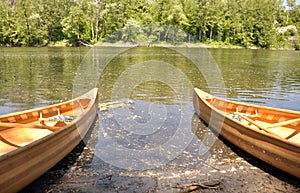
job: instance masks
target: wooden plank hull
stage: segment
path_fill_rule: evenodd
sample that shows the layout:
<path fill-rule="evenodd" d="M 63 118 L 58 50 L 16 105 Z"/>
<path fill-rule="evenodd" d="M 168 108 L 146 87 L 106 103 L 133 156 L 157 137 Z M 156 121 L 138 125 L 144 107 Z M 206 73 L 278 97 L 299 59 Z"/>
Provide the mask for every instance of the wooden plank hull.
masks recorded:
<path fill-rule="evenodd" d="M 16 149 L 0 156 L 0 192 L 17 192 L 46 172 L 69 153 L 74 147 L 78 145 L 89 129 L 95 120 L 97 109 L 96 103 L 97 101 L 97 89 L 93 89 L 88 93 L 74 100 L 74 101 L 82 99 L 88 99 L 88 102 L 79 114 L 78 118 L 68 124 L 63 126 L 57 131 L 51 133 L 29 144 Z M 62 109 L 72 103 L 75 111 L 79 111 L 75 107 L 74 102 L 68 102 L 58 105 L 54 105 L 49 108 L 41 108 L 30 111 L 26 111 L 27 118 L 33 119 L 30 121 L 36 120 L 36 118 L 31 118 L 27 115 L 33 112 L 47 112 L 52 115 L 51 109 L 53 109 L 57 107 Z M 18 113 L 13 115 L 8 115 L 8 117 L 13 116 L 17 117 L 23 113 Z M 1 116 L 0 120 L 5 120 L 7 116 Z M 28 122 L 24 118 L 23 122 Z M 45 114 L 45 116 L 51 116 L 46 114 Z"/>
<path fill-rule="evenodd" d="M 226 139 L 238 147 L 258 158 L 296 177 L 300 178 L 300 142 L 299 138 L 300 124 L 296 119 L 300 117 L 300 112 L 258 106 L 235 102 L 218 98 L 214 104 L 213 100 L 215 97 L 198 89 L 195 89 L 194 96 L 194 107 L 197 115 L 207 123 L 214 130 Z M 250 123 L 243 120 L 237 120 L 228 115 L 233 114 L 236 109 L 240 109 L 244 113 L 257 114 L 257 118 L 253 120 L 258 124 L 273 125 L 278 124 L 279 120 L 296 120 L 296 122 L 294 123 L 275 128 L 269 132 L 252 125 Z"/>

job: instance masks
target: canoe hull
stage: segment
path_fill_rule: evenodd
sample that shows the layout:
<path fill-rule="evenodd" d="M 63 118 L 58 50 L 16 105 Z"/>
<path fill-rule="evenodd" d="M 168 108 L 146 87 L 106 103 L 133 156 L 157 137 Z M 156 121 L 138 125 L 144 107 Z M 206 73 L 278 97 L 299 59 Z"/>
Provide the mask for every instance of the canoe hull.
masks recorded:
<path fill-rule="evenodd" d="M 22 148 L 16 150 L 9 155 L 0 156 L 0 192 L 17 192 L 35 180 L 51 168 L 67 155 L 71 151 L 76 147 L 83 138 L 95 120 L 97 109 L 96 102 L 98 97 L 95 97 L 93 103 L 82 116 L 79 117 L 77 121 L 71 124 L 59 131 L 55 132 L 44 138 Z"/>
<path fill-rule="evenodd" d="M 194 92 L 194 107 L 197 115 L 202 119 L 216 132 L 233 144 L 256 157 L 296 177 L 300 178 L 300 150 L 299 146 L 282 141 L 262 132 L 258 132 L 254 130 L 248 128 L 241 124 L 239 124 L 213 108 L 209 105 L 201 98 L 197 92 Z"/>

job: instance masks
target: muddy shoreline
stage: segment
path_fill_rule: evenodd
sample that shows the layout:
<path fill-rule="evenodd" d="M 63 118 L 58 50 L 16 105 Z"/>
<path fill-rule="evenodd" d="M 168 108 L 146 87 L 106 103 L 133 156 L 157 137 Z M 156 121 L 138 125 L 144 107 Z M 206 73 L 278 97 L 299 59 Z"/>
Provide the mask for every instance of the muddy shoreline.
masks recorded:
<path fill-rule="evenodd" d="M 97 129 L 99 122 L 97 121 L 94 127 L 87 136 L 85 140 L 86 143 L 82 142 L 65 158 L 50 170 L 34 182 L 20 192 L 127 192 L 187 192 L 192 191 L 194 186 L 198 186 L 193 192 L 289 192 L 300 192 L 300 188 L 299 179 L 289 175 L 263 162 L 234 146 L 222 138 L 216 140 L 214 144 L 210 149 L 208 154 L 203 154 L 199 157 L 199 142 L 203 137 L 204 134 L 209 135 L 214 135 L 204 123 L 196 117 L 193 117 L 193 132 L 196 136 L 182 154 L 166 164 L 153 169 L 139 171 L 128 169 L 122 169 L 106 163 L 96 156 L 94 154 L 93 144 L 99 131 Z"/>

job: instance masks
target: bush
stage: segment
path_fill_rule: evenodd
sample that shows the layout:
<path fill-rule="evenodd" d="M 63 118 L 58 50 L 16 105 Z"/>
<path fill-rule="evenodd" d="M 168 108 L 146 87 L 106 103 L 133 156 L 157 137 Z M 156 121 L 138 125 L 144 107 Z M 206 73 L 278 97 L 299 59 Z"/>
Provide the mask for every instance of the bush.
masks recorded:
<path fill-rule="evenodd" d="M 300 50 L 300 37 L 299 39 L 294 41 L 294 46 L 295 50 Z"/>

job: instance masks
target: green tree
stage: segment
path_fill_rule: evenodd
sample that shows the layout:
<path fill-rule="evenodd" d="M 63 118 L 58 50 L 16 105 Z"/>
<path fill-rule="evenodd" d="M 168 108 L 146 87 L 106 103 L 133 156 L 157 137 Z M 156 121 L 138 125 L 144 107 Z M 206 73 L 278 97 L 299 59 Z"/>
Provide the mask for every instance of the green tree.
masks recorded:
<path fill-rule="evenodd" d="M 11 18 L 12 13 L 10 8 L 9 7 L 9 2 L 5 1 L 0 1 L 0 19 L 1 17 L 0 24 L 0 45 L 5 45 L 10 44 L 10 37 L 12 33 L 13 33 L 11 29 L 11 24 L 12 26 L 14 21 Z"/>
<path fill-rule="evenodd" d="M 17 1 L 17 2 L 14 8 L 13 6 L 14 17 L 16 24 L 14 27 L 14 33 L 13 41 L 15 45 L 26 45 L 28 46 L 33 45 L 33 36 L 31 32 L 33 30 L 30 25 L 30 20 L 29 18 L 32 12 L 32 8 L 33 8 L 31 3 L 30 0 L 25 0 L 23 1 Z"/>
<path fill-rule="evenodd" d="M 79 42 L 83 41 L 87 41 L 87 42 L 91 40 L 91 26 L 89 22 L 88 14 L 85 13 L 89 12 L 89 5 L 87 0 L 83 0 L 78 3 L 76 3 L 72 6 L 70 7 L 70 11 L 67 17 L 64 18 L 61 22 L 63 28 L 62 30 L 66 36 L 69 40 L 69 44 L 70 43 L 74 45 L 79 45 Z"/>
<path fill-rule="evenodd" d="M 37 0 L 37 5 L 36 14 L 40 15 L 42 21 L 41 28 L 43 29 L 44 33 L 44 40 L 47 44 L 52 41 L 54 41 L 54 42 L 63 40 L 65 38 L 63 33 L 62 31 L 63 27 L 61 23 L 61 18 L 65 18 L 70 9 L 70 4 L 69 4 L 64 0 L 48 0 L 50 1 L 39 0 L 38 2 Z"/>
<path fill-rule="evenodd" d="M 126 24 L 122 31 L 122 40 L 125 42 L 136 43 L 142 41 L 143 41 L 143 34 L 144 36 L 140 23 L 138 21 L 131 19 L 129 19 Z"/>
<path fill-rule="evenodd" d="M 191 36 L 195 37 L 202 42 L 217 42 L 223 44 L 228 44 L 241 45 L 246 47 L 251 46 L 257 46 L 267 48 L 277 44 L 278 42 L 287 41 L 287 37 L 276 34 L 276 28 L 288 26 L 295 26 L 300 31 L 300 7 L 296 5 L 295 0 L 287 0 L 287 9 L 283 9 L 282 0 L 51 0 L 47 1 L 41 0 L 2 0 L 0 3 L 0 44 L 5 45 L 18 46 L 25 45 L 29 46 L 40 45 L 45 45 L 51 42 L 66 40 L 73 45 L 79 45 L 79 43 L 95 43 L 99 40 L 110 35 L 116 36 L 115 32 L 120 30 L 117 39 L 128 39 L 128 41 L 135 41 L 130 39 L 128 34 L 132 28 L 139 26 L 148 25 L 147 29 L 143 28 L 144 35 L 152 36 L 148 41 L 162 41 L 175 42 L 180 39 L 190 40 Z M 183 36 L 180 30 L 183 30 L 191 35 L 187 37 Z M 298 36 L 297 29 L 293 36 L 296 41 Z"/>

